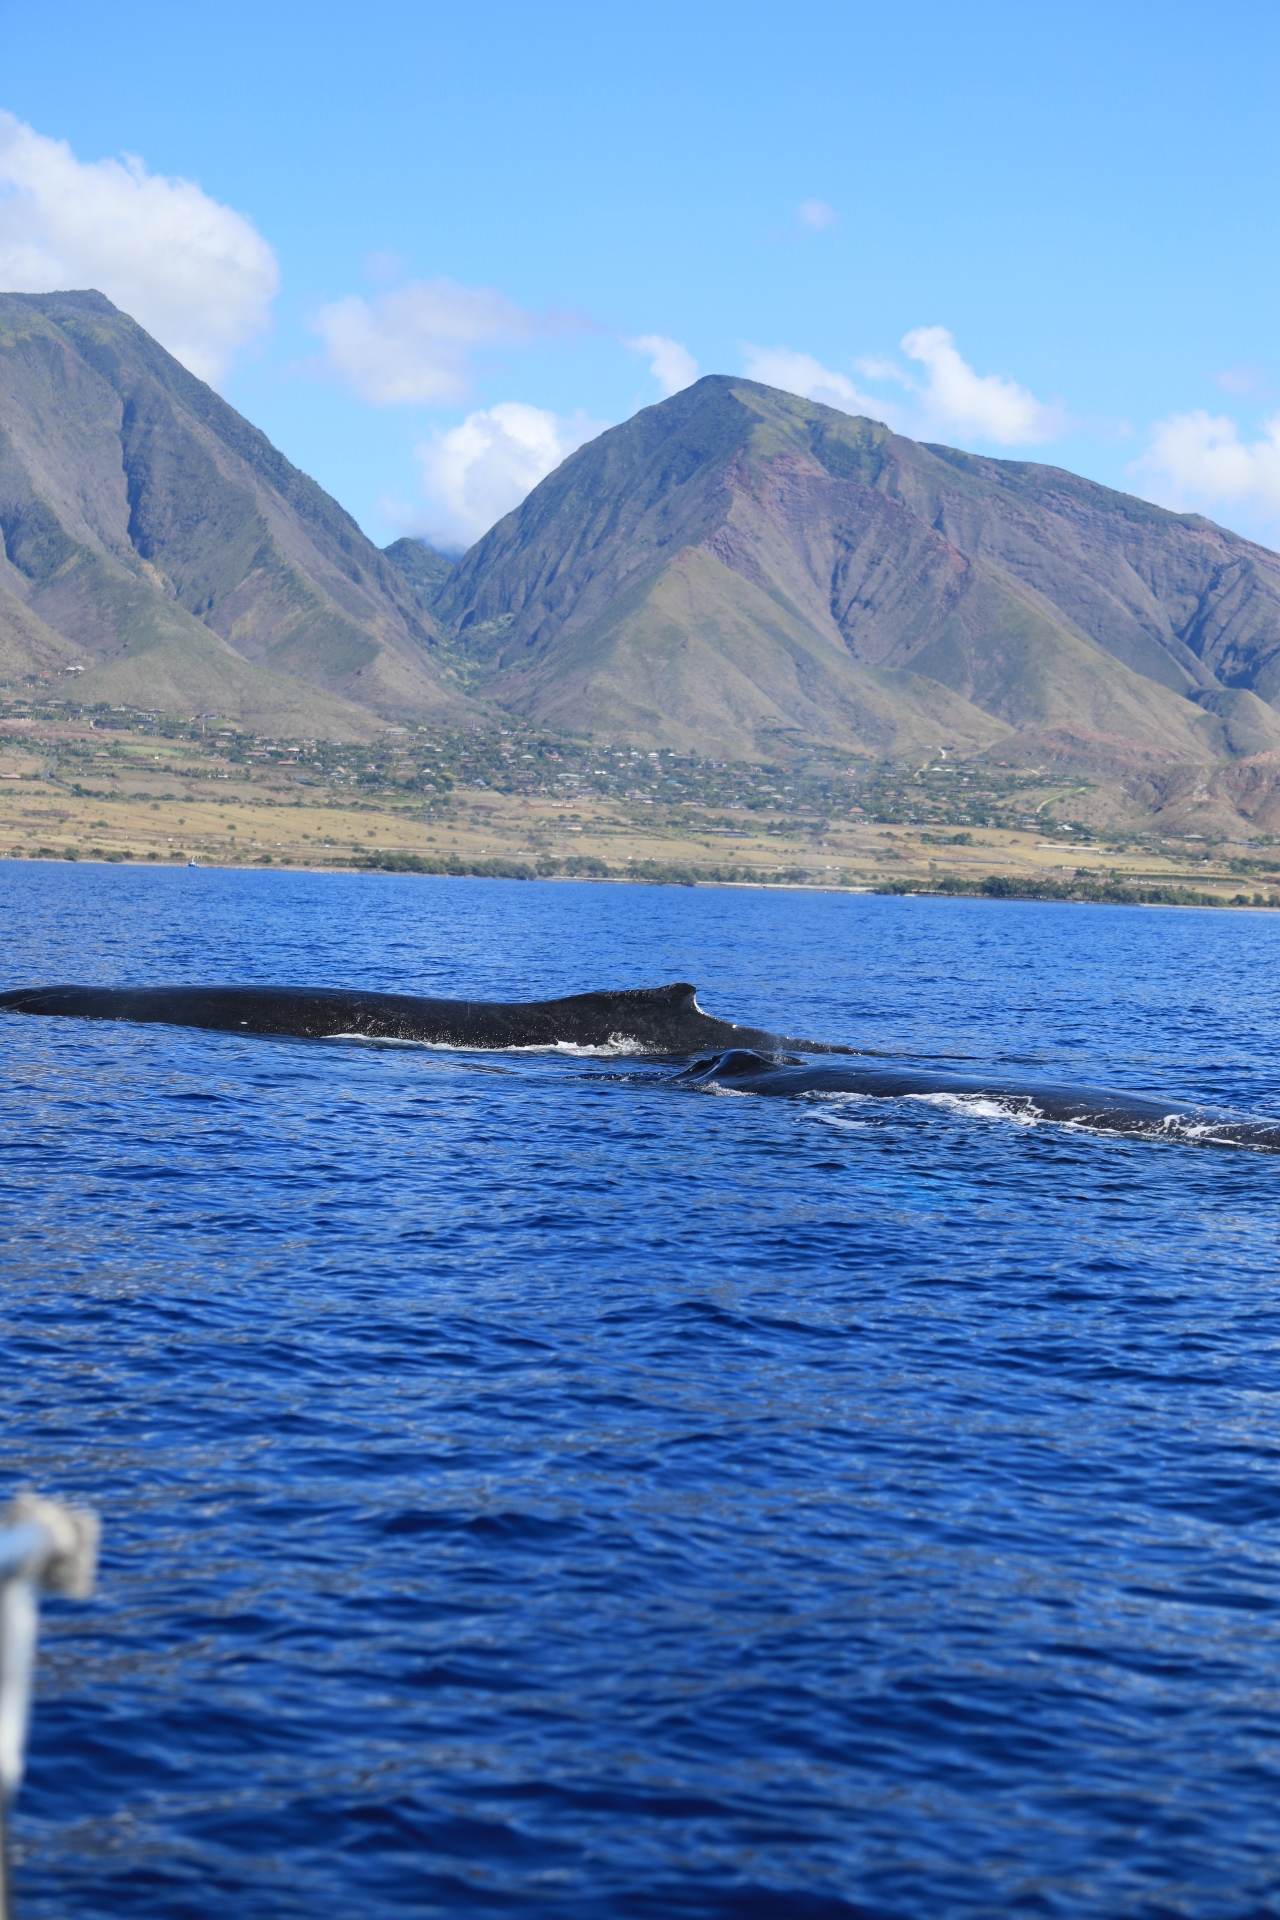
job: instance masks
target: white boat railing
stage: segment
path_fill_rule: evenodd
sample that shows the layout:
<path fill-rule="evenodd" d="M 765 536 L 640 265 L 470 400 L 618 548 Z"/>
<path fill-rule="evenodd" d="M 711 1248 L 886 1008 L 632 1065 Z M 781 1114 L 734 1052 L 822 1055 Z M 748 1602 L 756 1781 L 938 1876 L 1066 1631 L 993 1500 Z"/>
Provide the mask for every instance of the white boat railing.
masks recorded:
<path fill-rule="evenodd" d="M 24 1771 L 26 1739 L 38 1621 L 38 1594 L 45 1591 L 83 1599 L 93 1591 L 100 1529 L 96 1514 L 24 1493 L 13 1500 L 0 1518 L 0 1920 L 13 1920 L 8 1850 L 8 1813 Z"/>

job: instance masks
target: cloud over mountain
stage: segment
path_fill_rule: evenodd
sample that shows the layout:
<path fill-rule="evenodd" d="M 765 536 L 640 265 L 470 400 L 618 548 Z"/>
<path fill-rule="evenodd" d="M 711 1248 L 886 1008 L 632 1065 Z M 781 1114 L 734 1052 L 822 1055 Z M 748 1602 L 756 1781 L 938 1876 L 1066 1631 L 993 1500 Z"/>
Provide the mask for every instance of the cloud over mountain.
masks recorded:
<path fill-rule="evenodd" d="M 9 291 L 42 293 L 69 288 L 95 287 L 135 318 L 195 375 L 216 383 L 238 348 L 266 327 L 280 276 L 274 251 L 244 216 L 213 200 L 193 181 L 149 173 L 138 157 L 81 162 L 66 142 L 43 136 L 8 113 L 0 111 L 0 286 Z"/>
<path fill-rule="evenodd" d="M 1157 422 L 1146 453 L 1130 470 L 1146 491 L 1165 505 L 1213 514 L 1232 507 L 1247 507 L 1274 535 L 1280 532 L 1280 412 L 1263 423 L 1261 438 L 1242 440 L 1236 420 L 1199 409 Z"/>
<path fill-rule="evenodd" d="M 539 314 L 520 306 L 495 289 L 466 287 L 442 276 L 432 281 L 416 280 L 370 300 L 354 294 L 321 307 L 312 327 L 326 345 L 316 370 L 343 382 L 357 397 L 377 406 L 457 403 L 471 392 L 474 356 L 479 350 L 526 345 L 580 331 L 589 324 L 574 313 Z"/>
<path fill-rule="evenodd" d="M 903 353 L 926 368 L 927 381 L 920 395 L 920 406 L 928 421 L 950 429 L 972 432 L 987 440 L 1003 446 L 1036 444 L 1055 438 L 1067 425 L 1062 411 L 1037 400 L 1027 389 L 1001 374 L 980 375 L 962 358 L 948 329 L 938 326 L 912 329 L 901 341 Z"/>
<path fill-rule="evenodd" d="M 890 381 L 911 397 L 906 401 L 875 395 L 858 388 L 846 375 L 823 366 L 814 356 L 783 348 L 746 348 L 745 371 L 748 377 L 856 415 L 870 417 L 924 440 L 952 433 L 965 433 L 1001 446 L 1037 444 L 1057 437 L 1069 423 L 1062 409 L 1044 404 L 1014 380 L 999 374 L 980 375 L 963 359 L 946 327 L 928 327 L 911 330 L 901 342 L 902 351 L 926 371 L 923 381 L 884 357 L 864 358 L 854 364 L 872 382 Z"/>
<path fill-rule="evenodd" d="M 494 289 L 464 287 L 444 277 L 431 281 L 415 281 L 370 301 L 353 294 L 321 308 L 314 325 L 326 348 L 321 368 L 347 385 L 360 398 L 375 405 L 456 402 L 470 391 L 472 354 L 480 347 L 526 343 L 544 323 Z"/>
<path fill-rule="evenodd" d="M 879 420 L 897 428 L 903 410 L 892 403 L 862 392 L 844 375 L 825 367 L 813 356 L 783 348 L 766 349 L 747 347 L 745 354 L 745 371 L 748 378 L 846 412 Z"/>
<path fill-rule="evenodd" d="M 624 338 L 621 343 L 631 351 L 644 355 L 650 360 L 650 371 L 665 399 L 691 385 L 698 378 L 698 364 L 686 347 L 674 340 L 655 333 L 633 338 Z"/>
<path fill-rule="evenodd" d="M 525 403 L 512 401 L 472 413 L 457 427 L 436 433 L 417 450 L 429 503 L 413 528 L 445 550 L 465 549 L 512 509 L 572 451 L 601 432 L 605 423 L 593 422 L 580 412 L 567 419 Z"/>

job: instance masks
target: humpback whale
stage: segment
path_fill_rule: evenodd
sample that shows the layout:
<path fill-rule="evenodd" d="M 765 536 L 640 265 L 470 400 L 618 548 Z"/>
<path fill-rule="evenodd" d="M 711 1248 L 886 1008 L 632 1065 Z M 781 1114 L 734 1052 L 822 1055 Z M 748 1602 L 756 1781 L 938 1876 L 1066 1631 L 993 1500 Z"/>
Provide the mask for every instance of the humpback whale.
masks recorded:
<path fill-rule="evenodd" d="M 332 988 L 277 986 L 208 986 L 106 987 L 59 985 L 0 992 L 0 1009 L 29 1014 L 189 1026 L 231 1032 L 322 1039 L 345 1037 L 416 1042 L 479 1050 L 566 1046 L 684 1057 L 711 1049 L 751 1049 L 758 1053 L 854 1051 L 789 1038 L 713 1018 L 698 1008 L 694 985 L 682 981 L 657 988 L 594 992 L 541 1002 L 495 1003 Z"/>
<path fill-rule="evenodd" d="M 685 1089 L 726 1089 L 769 1097 L 852 1094 L 882 1099 L 941 1095 L 993 1103 L 1012 1115 L 1074 1125 L 1097 1131 L 1155 1135 L 1280 1152 L 1280 1122 L 1232 1118 L 1112 1091 L 1010 1082 L 995 1076 L 964 1076 L 942 1069 L 871 1063 L 869 1050 L 778 1035 L 709 1016 L 698 1006 L 695 986 L 681 981 L 661 987 L 585 993 L 547 1001 L 500 1003 L 302 986 L 173 985 L 150 987 L 42 986 L 0 992 L 0 1012 L 185 1026 L 237 1033 L 304 1038 L 418 1042 L 465 1050 L 549 1049 L 558 1047 L 693 1061 L 665 1084 Z M 817 1060 L 796 1059 L 795 1054 L 827 1056 Z"/>
<path fill-rule="evenodd" d="M 695 1061 L 669 1083 L 686 1087 L 721 1087 L 740 1092 L 773 1097 L 851 1093 L 871 1098 L 946 1096 L 992 1104 L 1015 1117 L 1051 1121 L 1103 1132 L 1169 1137 L 1280 1153 L 1280 1121 L 1235 1119 L 1114 1091 L 1009 1082 L 996 1077 L 973 1077 L 938 1071 L 829 1062 L 780 1061 L 759 1050 L 737 1047 L 716 1056 Z"/>

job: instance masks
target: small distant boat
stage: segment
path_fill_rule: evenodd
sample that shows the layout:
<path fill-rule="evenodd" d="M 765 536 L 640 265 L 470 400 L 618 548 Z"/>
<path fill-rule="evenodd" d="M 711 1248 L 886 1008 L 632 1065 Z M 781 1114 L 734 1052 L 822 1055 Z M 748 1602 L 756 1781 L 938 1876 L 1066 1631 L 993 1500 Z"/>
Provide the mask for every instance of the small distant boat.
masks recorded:
<path fill-rule="evenodd" d="M 188 860 L 188 868 L 198 868 L 198 861 L 195 854 L 191 854 Z"/>

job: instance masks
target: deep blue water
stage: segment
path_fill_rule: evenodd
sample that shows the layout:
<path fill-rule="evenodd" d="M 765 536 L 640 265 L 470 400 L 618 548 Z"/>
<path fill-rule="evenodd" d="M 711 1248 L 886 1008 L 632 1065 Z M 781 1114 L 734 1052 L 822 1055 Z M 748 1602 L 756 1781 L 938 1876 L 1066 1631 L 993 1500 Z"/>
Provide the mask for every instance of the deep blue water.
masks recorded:
<path fill-rule="evenodd" d="M 332 1045 L 0 1015 L 4 1479 L 97 1505 L 105 1541 L 99 1596 L 47 1605 L 30 1763 L 15 1822 L 25 1917 L 431 1915 L 890 1917 L 1280 1915 L 1280 1317 L 1275 1156 L 1028 1126 L 926 1102 L 775 1101 L 668 1087 L 658 1065 Z M 831 895 L 52 866 L 0 865 L 0 981 L 290 980 L 514 999 L 690 978 L 708 1011 L 786 1031 L 1280 1114 L 1280 916 Z"/>

